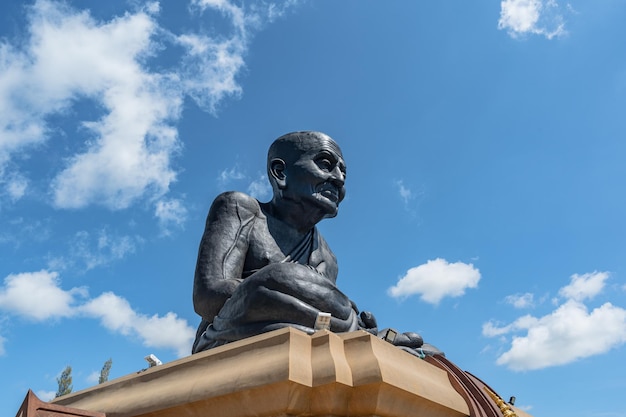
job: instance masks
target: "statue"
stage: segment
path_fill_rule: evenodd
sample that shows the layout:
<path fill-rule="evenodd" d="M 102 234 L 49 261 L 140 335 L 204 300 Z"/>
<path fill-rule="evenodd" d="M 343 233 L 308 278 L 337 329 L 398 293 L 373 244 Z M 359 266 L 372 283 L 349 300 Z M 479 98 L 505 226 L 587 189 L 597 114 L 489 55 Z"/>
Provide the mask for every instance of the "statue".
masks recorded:
<path fill-rule="evenodd" d="M 195 311 L 202 317 L 192 349 L 193 353 L 290 325 L 312 335 L 319 313 L 330 313 L 330 329 L 334 332 L 347 332 L 361 329 L 387 339 L 396 345 L 416 355 L 440 353 L 435 347 L 424 345 L 420 336 L 414 333 L 399 334 L 391 330 L 378 331 L 375 317 L 370 312 L 359 312 L 355 304 L 336 287 L 338 270 L 336 258 L 316 227 L 317 222 L 337 215 L 339 205 L 345 195 L 346 166 L 340 147 L 324 133 L 304 131 L 286 134 L 275 140 L 268 151 L 267 172 L 273 191 L 273 198 L 267 203 L 262 203 L 243 193 L 227 192 L 218 196 L 211 206 L 200 245 L 194 280 L 193 297 Z"/>

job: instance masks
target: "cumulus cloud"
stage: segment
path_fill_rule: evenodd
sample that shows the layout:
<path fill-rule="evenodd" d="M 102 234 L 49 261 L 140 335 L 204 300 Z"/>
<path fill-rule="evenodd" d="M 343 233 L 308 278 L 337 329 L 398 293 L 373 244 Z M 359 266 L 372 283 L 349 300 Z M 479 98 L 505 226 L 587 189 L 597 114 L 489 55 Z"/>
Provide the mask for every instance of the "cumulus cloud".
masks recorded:
<path fill-rule="evenodd" d="M 466 264 L 461 262 L 449 263 L 444 259 L 439 258 L 434 260 L 430 260 L 425 264 L 409 269 L 405 275 L 399 279 L 398 283 L 388 289 L 388 294 L 396 298 L 407 297 L 418 293 L 423 301 L 433 304 L 438 304 L 444 297 L 458 297 L 463 295 L 468 288 L 476 288 L 481 277 L 479 270 L 474 268 L 473 264 Z"/>
<path fill-rule="evenodd" d="M 533 34 L 545 36 L 548 40 L 565 34 L 564 16 L 561 13 L 559 5 L 556 0 L 503 0 L 501 4 L 500 18 L 498 24 L 498 29 L 505 30 L 514 38 L 528 34 Z"/>
<path fill-rule="evenodd" d="M 19 166 L 11 166 L 12 172 L 6 170 L 13 154 L 27 154 L 55 136 L 46 121 L 50 115 L 65 115 L 81 100 L 93 103 L 101 112 L 97 120 L 81 121 L 83 137 L 76 137 L 76 143 L 64 166 L 50 182 L 52 202 L 58 208 L 82 208 L 95 203 L 113 209 L 124 209 L 143 197 L 158 200 L 167 193 L 177 174 L 170 161 L 182 148 L 176 127 L 184 97 L 189 95 L 204 109 L 213 111 L 222 99 L 242 93 L 236 77 L 244 66 L 244 59 L 253 31 L 280 15 L 292 2 L 282 4 L 262 3 L 245 8 L 226 1 L 192 1 L 192 12 L 200 15 L 210 10 L 222 14 L 232 30 L 220 38 L 207 36 L 202 31 L 176 34 L 158 24 L 158 2 L 147 2 L 143 8 L 106 21 L 97 21 L 87 12 L 74 9 L 63 2 L 39 0 L 29 7 L 28 38 L 11 44 L 3 39 L 0 43 L 0 184 L 13 199 L 19 199 L 26 191 L 27 180 L 19 175 Z M 184 51 L 172 67 L 155 70 L 148 65 L 149 59 L 167 50 Z M 14 181 L 7 180 L 7 175 L 14 175 Z"/>
<path fill-rule="evenodd" d="M 605 285 L 605 281 L 610 277 L 608 272 L 597 272 L 588 273 L 581 275 L 575 274 L 571 276 L 571 280 L 569 285 L 562 287 L 559 291 L 559 295 L 568 299 L 572 299 L 578 301 L 582 301 L 593 298 L 601 292 Z"/>
<path fill-rule="evenodd" d="M 57 272 L 43 271 L 10 275 L 5 278 L 3 287 L 0 287 L 0 308 L 11 314 L 40 321 L 65 317 L 87 316 L 98 319 L 105 328 L 123 335 L 140 339 L 145 346 L 175 350 L 180 357 L 189 353 L 195 330 L 189 326 L 185 320 L 178 317 L 175 313 L 169 312 L 163 316 L 155 315 L 149 316 L 136 312 L 127 300 L 109 291 L 91 299 L 86 299 L 88 295 L 85 288 L 76 288 L 65 290 L 61 288 Z M 0 337 L 0 350 L 3 346 L 4 339 Z"/>
<path fill-rule="evenodd" d="M 88 150 L 68 158 L 66 167 L 52 182 L 53 199 L 56 206 L 78 208 L 93 203 L 100 203 L 112 208 L 123 208 L 150 187 L 157 193 L 166 191 L 175 174 L 169 167 L 169 156 L 177 147 L 176 131 L 167 124 L 168 119 L 178 117 L 181 98 L 167 88 L 169 75 L 153 74 L 143 71 L 142 60 L 156 48 L 151 39 L 157 27 L 153 17 L 142 11 L 101 23 L 94 20 L 85 12 L 79 12 L 62 3 L 40 0 L 29 8 L 29 37 L 20 51 L 3 42 L 0 99 L 0 131 L 4 139 L 0 151 L 5 161 L 11 153 L 27 149 L 50 138 L 51 133 L 45 122 L 46 116 L 65 113 L 79 98 L 92 100 L 103 107 L 105 114 L 100 120 L 83 122 L 91 134 L 84 139 Z"/>
<path fill-rule="evenodd" d="M 0 308 L 20 316 L 39 321 L 75 315 L 74 306 L 78 295 L 85 296 L 85 288 L 76 288 L 66 291 L 59 287 L 58 273 L 42 270 L 41 271 L 16 274 L 11 274 L 4 279 L 4 286 L 0 288 Z"/>
<path fill-rule="evenodd" d="M 552 312 L 542 317 L 524 316 L 507 325 L 500 325 L 492 321 L 483 324 L 483 335 L 489 337 L 502 336 L 513 333 L 510 348 L 497 358 L 497 363 L 518 371 L 538 369 L 570 363 L 580 359 L 604 353 L 626 342 L 626 310 L 607 302 L 598 307 L 591 309 L 581 302 L 600 293 L 609 274 L 605 272 L 595 272 L 581 275 L 575 274 L 571 276 L 569 285 L 562 287 L 559 294 L 567 299 Z M 519 331 L 526 334 L 520 336 Z"/>
<path fill-rule="evenodd" d="M 534 306 L 534 295 L 531 293 L 525 293 L 523 294 L 516 294 L 505 297 L 505 302 L 512 305 L 516 308 L 520 309 L 529 308 Z"/>
<path fill-rule="evenodd" d="M 189 354 L 195 331 L 187 323 L 184 319 L 178 318 L 175 313 L 169 312 L 162 316 L 155 315 L 149 316 L 138 313 L 134 311 L 127 300 L 112 293 L 107 292 L 89 301 L 79 308 L 82 313 L 100 320 L 102 325 L 109 330 L 128 336 L 140 338 L 145 346 L 157 348 L 167 348 L 176 350 L 180 357 Z"/>

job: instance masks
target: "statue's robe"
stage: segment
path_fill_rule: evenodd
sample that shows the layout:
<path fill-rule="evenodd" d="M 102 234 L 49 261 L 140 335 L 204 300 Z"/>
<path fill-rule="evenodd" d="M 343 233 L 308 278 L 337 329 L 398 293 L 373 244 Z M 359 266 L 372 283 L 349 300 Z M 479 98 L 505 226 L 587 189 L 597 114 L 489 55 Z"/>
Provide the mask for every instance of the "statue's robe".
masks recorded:
<path fill-rule="evenodd" d="M 211 209 L 199 254 L 196 282 L 196 286 L 205 282 L 202 274 L 207 275 L 206 282 L 210 283 L 222 279 L 238 280 L 234 289 L 216 314 L 212 312 L 203 317 L 193 348 L 193 353 L 287 326 L 297 328 L 310 334 L 314 332 L 315 321 L 319 312 L 332 313 L 331 330 L 335 332 L 353 331 L 360 328 L 356 307 L 335 285 L 337 274 L 336 259 L 315 227 L 305 235 L 299 243 L 285 253 L 273 239 L 270 231 L 277 222 L 265 213 L 263 205 L 250 197 L 240 193 L 225 193 L 217 198 Z M 218 253 L 220 246 L 215 251 L 215 234 L 219 234 L 223 254 Z"/>

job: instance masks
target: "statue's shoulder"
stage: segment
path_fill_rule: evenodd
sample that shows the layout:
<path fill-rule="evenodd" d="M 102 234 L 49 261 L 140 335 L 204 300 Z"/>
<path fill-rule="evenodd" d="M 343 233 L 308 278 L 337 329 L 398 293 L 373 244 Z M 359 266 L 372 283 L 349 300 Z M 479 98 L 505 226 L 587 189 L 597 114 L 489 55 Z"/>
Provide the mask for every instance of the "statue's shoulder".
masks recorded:
<path fill-rule="evenodd" d="M 214 215 L 226 215 L 230 213 L 234 214 L 237 213 L 239 214 L 246 213 L 257 215 L 261 212 L 260 203 L 254 198 L 244 193 L 235 191 L 228 191 L 217 196 L 213 202 L 210 212 Z"/>

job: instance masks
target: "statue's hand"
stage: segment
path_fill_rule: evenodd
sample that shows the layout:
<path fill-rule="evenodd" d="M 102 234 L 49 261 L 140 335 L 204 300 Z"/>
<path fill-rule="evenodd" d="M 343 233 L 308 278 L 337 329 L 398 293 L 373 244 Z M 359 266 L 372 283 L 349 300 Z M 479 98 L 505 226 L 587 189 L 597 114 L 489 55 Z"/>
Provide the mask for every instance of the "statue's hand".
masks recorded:
<path fill-rule="evenodd" d="M 358 322 L 360 327 L 364 330 L 376 335 L 378 334 L 378 330 L 377 323 L 376 319 L 372 313 L 367 311 L 364 311 L 359 314 Z"/>

